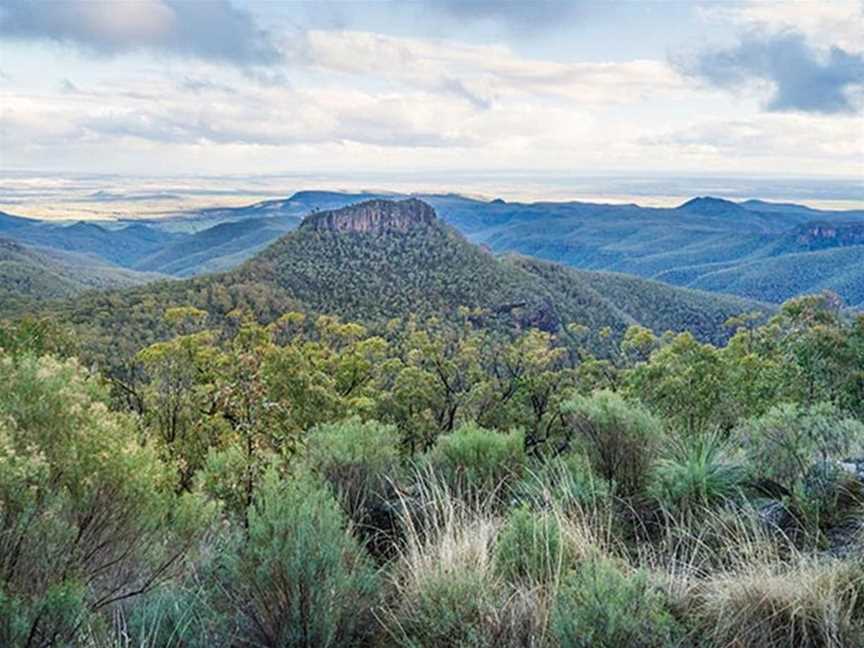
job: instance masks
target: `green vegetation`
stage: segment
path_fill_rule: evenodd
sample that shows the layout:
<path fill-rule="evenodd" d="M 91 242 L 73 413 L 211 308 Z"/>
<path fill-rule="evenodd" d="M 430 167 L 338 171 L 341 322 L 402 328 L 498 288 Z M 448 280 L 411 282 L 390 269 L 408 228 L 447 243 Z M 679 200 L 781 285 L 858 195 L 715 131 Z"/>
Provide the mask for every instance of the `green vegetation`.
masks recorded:
<path fill-rule="evenodd" d="M 761 308 L 767 313 L 771 308 L 752 301 L 681 289 L 626 276 L 582 272 L 561 266 L 519 258 L 499 259 L 466 241 L 457 232 L 438 220 L 418 220 L 409 203 L 396 203 L 401 217 L 410 223 L 405 229 L 333 230 L 305 227 L 286 235 L 241 266 L 225 273 L 178 281 L 159 281 L 136 289 L 83 295 L 75 300 L 47 305 L 42 310 L 76 326 L 86 358 L 122 372 L 128 370 L 123 364 L 142 347 L 170 337 L 174 330 L 162 317 L 167 308 L 192 306 L 207 313 L 211 327 L 224 328 L 233 312 L 243 310 L 260 323 L 271 324 L 288 311 L 303 311 L 313 323 L 322 314 L 360 322 L 381 335 L 394 326 L 391 320 L 400 319 L 404 328 L 411 317 L 424 321 L 435 318 L 448 327 L 470 324 L 505 333 L 533 328 L 555 335 L 572 322 L 588 328 L 581 343 L 595 351 L 610 350 L 631 324 L 641 324 L 660 334 L 667 330 L 690 330 L 699 340 L 722 343 L 731 333 L 723 324 L 731 316 Z M 362 205 L 343 213 L 348 220 Z"/>
<path fill-rule="evenodd" d="M 864 642 L 864 567 L 857 556 L 864 517 L 864 480 L 854 465 L 864 454 L 864 412 L 861 408 L 864 318 L 850 318 L 828 295 L 791 300 L 765 324 L 744 316 L 729 322 L 737 330 L 723 348 L 633 326 L 604 360 L 592 356 L 578 327 L 561 336 L 530 330 L 511 338 L 471 324 L 455 327 L 417 320 L 377 335 L 361 325 L 289 312 L 264 326 L 238 312 L 214 330 L 206 313 L 191 307 L 169 309 L 164 326 L 175 335 L 142 349 L 127 380 L 105 379 L 81 368 L 62 326 L 37 318 L 6 323 L 0 329 L 0 510 L 2 642 L 11 646 L 115 645 L 125 636 L 141 645 L 386 646 L 614 646 L 849 646 Z"/>
<path fill-rule="evenodd" d="M 23 311 L 34 302 L 75 296 L 89 290 L 116 288 L 139 285 L 160 278 L 157 274 L 138 272 L 122 268 L 85 256 L 55 250 L 30 248 L 0 236 L 0 304 L 6 313 Z"/>
<path fill-rule="evenodd" d="M 389 307 L 408 307 L 386 284 L 387 273 L 406 273 L 370 250 L 356 270 L 382 269 L 360 310 L 372 319 L 363 323 L 285 308 L 264 289 L 245 309 L 205 310 L 195 296 L 219 300 L 218 284 L 204 279 L 162 285 L 172 297 L 159 305 L 151 288 L 100 296 L 104 309 L 88 331 L 78 306 L 57 307 L 73 321 L 32 317 L 0 323 L 0 642 L 12 647 L 120 646 L 309 648 L 313 646 L 454 647 L 843 648 L 864 645 L 864 316 L 849 314 L 830 293 L 792 299 L 770 317 L 744 312 L 729 320 L 726 345 L 701 341 L 690 332 L 657 334 L 633 321 L 619 334 L 565 318 L 554 331 L 512 320 L 499 327 L 490 313 L 445 303 L 475 290 L 457 280 L 429 298 L 446 311 L 375 322 Z M 125 341 L 128 356 L 121 365 L 95 353 L 94 336 L 113 341 L 126 319 L 153 325 Z M 254 273 L 290 284 L 278 255 L 249 263 L 246 298 L 255 294 Z M 498 261 L 454 257 L 492 274 Z M 302 256 L 291 271 L 311 278 Z M 328 232 L 300 230 L 300 235 L 332 240 Z M 322 310 L 337 302 L 308 293 Z"/>

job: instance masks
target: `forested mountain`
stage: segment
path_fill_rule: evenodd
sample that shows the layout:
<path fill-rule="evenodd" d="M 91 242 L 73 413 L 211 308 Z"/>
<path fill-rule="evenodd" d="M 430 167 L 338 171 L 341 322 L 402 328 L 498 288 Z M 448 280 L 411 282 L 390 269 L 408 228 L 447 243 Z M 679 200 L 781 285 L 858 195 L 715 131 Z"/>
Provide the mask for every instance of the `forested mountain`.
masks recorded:
<path fill-rule="evenodd" d="M 509 203 L 502 200 L 483 201 L 452 194 L 418 196 L 436 209 L 440 218 L 495 253 L 516 252 L 585 269 L 626 273 L 691 288 L 730 293 L 776 303 L 802 292 L 834 289 L 851 305 L 864 304 L 864 282 L 849 264 L 864 258 L 864 211 L 826 212 L 797 205 L 748 201 L 740 203 L 709 197 L 695 198 L 674 209 L 645 208 L 634 205 L 610 205 L 570 202 Z M 207 209 L 170 218 L 134 222 L 58 225 L 2 215 L 0 231 L 20 242 L 96 255 L 127 268 L 185 277 L 234 268 L 298 225 L 307 214 L 389 196 L 303 190 L 286 199 L 264 201 L 245 207 Z M 836 248 L 845 250 L 835 254 L 813 254 Z"/>
<path fill-rule="evenodd" d="M 572 323 L 587 325 L 594 331 L 607 327 L 616 339 L 632 324 L 640 323 L 659 331 L 688 329 L 704 340 L 721 341 L 729 334 L 723 323 L 731 316 L 756 309 L 768 310 L 765 305 L 743 299 L 687 290 L 622 275 L 586 272 L 516 257 L 500 259 L 474 245 L 439 219 L 429 205 L 414 198 L 397 202 L 378 200 L 308 216 L 297 230 L 286 235 L 242 265 L 228 272 L 180 281 L 160 282 L 136 289 L 89 296 L 54 307 L 64 317 L 90 332 L 103 348 L 120 340 L 129 353 L 167 333 L 161 315 L 170 306 L 190 305 L 203 309 L 219 320 L 238 307 L 248 309 L 261 321 L 271 321 L 291 310 L 339 316 L 381 327 L 391 318 L 434 317 L 450 321 L 470 319 L 483 326 L 509 330 L 533 327 L 555 332 Z"/>
<path fill-rule="evenodd" d="M 8 239 L 0 237 L 0 311 L 10 312 L 31 302 L 75 296 L 87 290 L 117 288 L 139 285 L 160 278 L 157 274 L 137 272 L 111 265 L 96 258 L 53 250 L 27 247 Z"/>

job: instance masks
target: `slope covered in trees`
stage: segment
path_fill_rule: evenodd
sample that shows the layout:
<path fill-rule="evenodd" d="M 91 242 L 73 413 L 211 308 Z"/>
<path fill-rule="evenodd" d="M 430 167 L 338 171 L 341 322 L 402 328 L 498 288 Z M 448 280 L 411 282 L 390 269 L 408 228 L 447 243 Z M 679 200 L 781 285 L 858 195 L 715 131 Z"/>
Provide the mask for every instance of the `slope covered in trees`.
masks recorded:
<path fill-rule="evenodd" d="M 570 265 L 581 269 L 627 273 L 680 286 L 727 292 L 778 304 L 794 294 L 825 288 L 833 289 L 851 304 L 861 303 L 862 281 L 848 275 L 845 260 L 859 254 L 864 240 L 864 211 L 833 212 L 816 210 L 799 205 L 748 201 L 740 203 L 709 197 L 693 198 L 675 209 L 573 202 L 510 203 L 502 200 L 484 201 L 453 194 L 418 196 L 436 209 L 440 218 L 474 241 L 499 254 L 514 252 Z M 286 199 L 268 200 L 244 207 L 206 209 L 170 218 L 65 226 L 2 215 L 0 229 L 20 242 L 94 254 L 130 268 L 186 277 L 231 269 L 265 248 L 311 213 L 394 196 L 303 190 Z M 811 266 L 821 281 L 807 285 L 803 280 Z M 728 275 L 708 276 L 727 269 Z M 797 275 L 781 268 L 798 268 Z"/>
<path fill-rule="evenodd" d="M 168 309 L 163 322 L 170 335 L 136 354 L 137 371 L 107 381 L 72 358 L 67 336 L 44 321 L 28 319 L 0 324 L 0 646 L 126 646 L 399 648 L 484 646 L 554 648 L 847 648 L 864 643 L 864 532 L 864 317 L 852 318 L 828 295 L 792 299 L 762 326 L 745 316 L 730 322 L 736 333 L 724 348 L 698 342 L 690 332 L 658 336 L 633 325 L 605 359 L 594 357 L 586 343 L 603 332 L 573 326 L 568 337 L 532 329 L 506 339 L 465 319 L 457 326 L 416 318 L 376 334 L 359 323 L 287 311 L 266 327 L 237 312 L 216 327 L 206 312 L 189 307 Z"/>
<path fill-rule="evenodd" d="M 0 238 L 0 310 L 7 312 L 23 309 L 34 302 L 74 296 L 88 290 L 107 289 L 139 285 L 157 279 L 159 275 L 132 271 L 105 263 L 96 258 L 44 249 L 26 247 L 8 239 Z"/>
<path fill-rule="evenodd" d="M 619 338 L 632 323 L 644 323 L 659 331 L 689 329 L 702 340 L 722 341 L 729 334 L 723 323 L 729 317 L 761 306 L 757 303 L 735 298 L 688 291 L 628 277 L 588 273 L 525 260 L 501 260 L 465 240 L 460 234 L 440 221 L 430 207 L 417 199 L 399 202 L 373 201 L 335 211 L 312 214 L 300 227 L 236 269 L 226 273 L 174 282 L 161 282 L 133 290 L 94 295 L 55 307 L 62 317 L 75 323 L 103 352 L 121 340 L 127 355 L 166 334 L 160 318 L 168 306 L 190 305 L 206 310 L 217 322 L 237 308 L 246 308 L 261 322 L 271 322 L 288 310 L 337 315 L 382 328 L 390 318 L 437 317 L 450 322 L 470 317 L 477 324 L 507 331 L 534 326 L 554 333 L 575 322 L 608 329 Z"/>

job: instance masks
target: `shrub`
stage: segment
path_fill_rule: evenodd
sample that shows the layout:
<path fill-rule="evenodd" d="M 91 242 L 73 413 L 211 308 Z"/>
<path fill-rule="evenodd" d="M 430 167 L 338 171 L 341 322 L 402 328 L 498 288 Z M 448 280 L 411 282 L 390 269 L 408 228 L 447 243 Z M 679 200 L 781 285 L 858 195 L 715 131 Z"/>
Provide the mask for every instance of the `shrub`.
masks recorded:
<path fill-rule="evenodd" d="M 470 492 L 498 492 L 503 496 L 508 494 L 510 486 L 520 478 L 525 468 L 524 435 L 519 431 L 504 433 L 485 429 L 473 424 L 465 424 L 450 434 L 440 436 L 430 454 L 430 460 L 436 472 L 447 480 L 455 489 Z"/>
<path fill-rule="evenodd" d="M 795 404 L 775 406 L 767 414 L 744 424 L 737 429 L 736 436 L 748 460 L 749 469 L 754 482 L 790 497 L 793 508 L 808 526 L 816 529 L 825 527 L 842 514 L 841 504 L 855 504 L 846 496 L 851 493 L 844 473 L 837 464 L 838 460 L 861 452 L 864 445 L 864 424 L 845 415 L 830 404 L 818 404 L 808 408 Z"/>
<path fill-rule="evenodd" d="M 808 472 L 814 464 L 841 459 L 861 450 L 864 443 L 864 424 L 845 415 L 830 404 L 819 404 L 808 408 L 797 404 L 787 404 L 774 407 L 765 415 L 741 425 L 737 431 L 737 438 L 749 458 L 752 469 L 758 476 L 773 480 L 791 491 L 803 483 Z"/>
<path fill-rule="evenodd" d="M 683 631 L 669 612 L 665 596 L 651 587 L 644 572 L 627 573 L 610 559 L 599 559 L 583 565 L 565 578 L 558 593 L 550 622 L 552 634 L 563 648 L 667 648 L 676 644 Z"/>
<path fill-rule="evenodd" d="M 331 493 L 318 481 L 308 476 L 282 481 L 271 468 L 264 477 L 248 515 L 248 528 L 245 534 L 236 534 L 222 570 L 222 587 L 237 618 L 239 644 L 272 648 L 350 646 L 361 642 L 372 626 L 371 607 L 375 604 L 378 587 L 377 577 L 369 557 L 345 527 L 345 518 Z"/>
<path fill-rule="evenodd" d="M 342 422 L 318 426 L 310 433 L 307 445 L 306 459 L 309 465 L 331 485 L 349 516 L 357 523 L 365 523 L 367 507 L 376 499 L 387 494 L 389 480 L 397 478 L 400 471 L 399 445 L 400 437 L 397 428 L 374 421 L 363 422 L 355 417 Z"/>
<path fill-rule="evenodd" d="M 410 602 L 410 611 L 402 616 L 399 625 L 398 643 L 407 648 L 422 648 L 427 646 L 465 648 L 488 646 L 490 637 L 489 622 L 496 614 L 498 603 L 490 590 L 489 583 L 479 574 L 467 571 L 460 573 L 439 574 L 426 580 Z"/>
<path fill-rule="evenodd" d="M 71 641 L 77 628 L 96 613 L 153 588 L 172 573 L 194 542 L 211 509 L 194 497 L 174 495 L 174 472 L 151 451 L 136 444 L 136 426 L 133 418 L 108 410 L 105 386 L 72 361 L 60 362 L 49 357 L 39 359 L 26 355 L 14 360 L 0 355 L 0 504 L 0 607 L 7 622 L 0 625 L 0 645 L 16 645 L 16 634 L 25 627 L 30 645 L 60 644 Z"/>
<path fill-rule="evenodd" d="M 495 547 L 495 558 L 496 570 L 503 578 L 515 581 L 527 581 L 544 582 L 553 580 L 560 572 L 565 561 L 565 546 L 559 521 L 554 513 L 546 511 L 537 513 L 525 507 L 520 507 L 511 513 L 504 526 L 499 533 Z"/>
<path fill-rule="evenodd" d="M 717 433 L 707 433 L 684 440 L 674 448 L 672 457 L 659 460 L 652 474 L 652 481 L 649 492 L 670 510 L 680 512 L 715 506 L 735 498 L 740 494 L 745 476 L 743 468 L 727 459 L 726 445 Z"/>
<path fill-rule="evenodd" d="M 626 496 L 635 495 L 643 491 L 647 483 L 661 436 L 661 425 L 642 405 L 625 400 L 617 394 L 607 391 L 601 391 L 587 397 L 579 397 L 564 404 L 562 410 L 568 416 L 572 433 L 576 441 L 585 451 L 595 471 L 610 483 L 615 485 L 617 492 Z"/>

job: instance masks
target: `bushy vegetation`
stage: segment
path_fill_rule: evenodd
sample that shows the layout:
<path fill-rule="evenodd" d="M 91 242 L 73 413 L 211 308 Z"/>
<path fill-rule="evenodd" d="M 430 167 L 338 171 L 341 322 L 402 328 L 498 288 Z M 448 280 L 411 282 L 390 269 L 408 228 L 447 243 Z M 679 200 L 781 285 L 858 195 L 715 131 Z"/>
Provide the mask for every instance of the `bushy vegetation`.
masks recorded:
<path fill-rule="evenodd" d="M 163 327 L 173 335 L 139 350 L 125 374 L 84 369 L 62 327 L 39 319 L 2 324 L 0 333 L 0 644 L 12 646 L 226 646 L 439 646 L 516 647 L 625 646 L 701 648 L 843 648 L 864 645 L 864 476 L 864 369 L 864 319 L 845 313 L 826 295 L 790 301 L 770 321 L 738 317 L 729 344 L 719 348 L 682 334 L 657 335 L 634 326 L 611 353 L 597 358 L 583 342 L 595 333 L 575 324 L 559 335 L 530 329 L 511 336 L 474 325 L 470 312 L 458 323 L 415 318 L 375 332 L 358 323 L 288 311 L 266 326 L 240 311 L 216 323 L 194 307 L 168 309 Z"/>
<path fill-rule="evenodd" d="M 636 648 L 664 648 L 679 644 L 683 632 L 669 610 L 666 596 L 650 584 L 645 573 L 639 571 L 627 574 L 625 569 L 607 558 L 588 562 L 566 576 L 557 595 L 551 621 L 552 634 L 561 646 L 577 648 L 614 648 L 625 646 Z"/>

